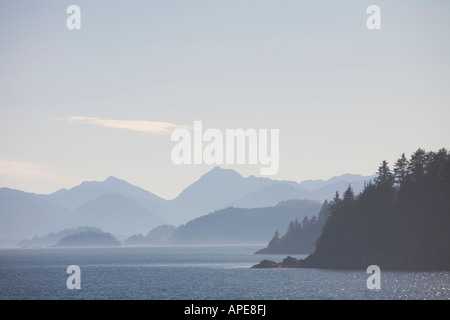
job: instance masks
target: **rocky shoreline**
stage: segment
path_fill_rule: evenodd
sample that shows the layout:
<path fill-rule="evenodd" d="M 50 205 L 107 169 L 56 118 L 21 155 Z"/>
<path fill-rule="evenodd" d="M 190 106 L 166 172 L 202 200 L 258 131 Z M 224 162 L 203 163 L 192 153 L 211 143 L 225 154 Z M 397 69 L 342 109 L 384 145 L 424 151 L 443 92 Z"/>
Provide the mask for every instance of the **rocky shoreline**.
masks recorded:
<path fill-rule="evenodd" d="M 264 260 L 259 263 L 251 267 L 254 268 L 298 268 L 307 267 L 305 263 L 305 260 L 300 260 L 290 256 L 287 256 L 283 261 L 279 263 L 269 260 Z"/>
<path fill-rule="evenodd" d="M 447 257 L 440 261 L 408 261 L 400 259 L 393 261 L 382 259 L 365 259 L 349 261 L 345 262 L 326 259 L 318 259 L 313 254 L 304 259 L 297 259 L 291 256 L 288 256 L 279 263 L 269 260 L 263 260 L 259 263 L 250 267 L 255 269 L 272 268 L 312 268 L 342 270 L 366 270 L 369 265 L 376 265 L 385 270 L 408 271 L 430 271 L 434 272 L 450 270 L 450 262 Z"/>

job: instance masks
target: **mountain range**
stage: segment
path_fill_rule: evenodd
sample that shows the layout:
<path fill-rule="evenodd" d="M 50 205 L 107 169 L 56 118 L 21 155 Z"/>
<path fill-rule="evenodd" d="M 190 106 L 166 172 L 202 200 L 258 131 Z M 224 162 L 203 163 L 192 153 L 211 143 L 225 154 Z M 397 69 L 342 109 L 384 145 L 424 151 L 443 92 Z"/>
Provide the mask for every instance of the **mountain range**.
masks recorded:
<path fill-rule="evenodd" d="M 251 208 L 262 207 L 272 207 L 283 201 L 293 199 L 304 199 L 320 201 L 332 198 L 337 190 L 341 193 L 351 184 L 356 194 L 362 189 L 365 182 L 373 178 L 350 174 L 334 177 L 326 181 L 320 180 L 310 180 L 301 182 L 273 180 L 268 178 L 251 176 L 243 177 L 234 170 L 215 167 L 185 189 L 174 199 L 166 200 L 150 192 L 114 177 L 110 177 L 103 181 L 88 181 L 69 189 L 61 189 L 48 195 L 31 193 L 0 187 L 0 238 L 20 239 L 83 225 L 97 227 L 117 235 L 145 234 L 154 227 L 164 224 L 181 225 L 191 220 L 215 211 L 229 207 Z"/>
<path fill-rule="evenodd" d="M 267 243 L 272 237 L 275 230 L 284 230 L 290 221 L 297 220 L 303 220 L 305 216 L 310 218 L 318 213 L 321 207 L 321 203 L 316 201 L 308 200 L 296 200 L 292 200 L 284 201 L 272 207 L 249 208 L 238 208 L 230 207 L 196 218 L 177 228 L 168 240 L 169 243 L 176 244 L 258 244 Z"/>

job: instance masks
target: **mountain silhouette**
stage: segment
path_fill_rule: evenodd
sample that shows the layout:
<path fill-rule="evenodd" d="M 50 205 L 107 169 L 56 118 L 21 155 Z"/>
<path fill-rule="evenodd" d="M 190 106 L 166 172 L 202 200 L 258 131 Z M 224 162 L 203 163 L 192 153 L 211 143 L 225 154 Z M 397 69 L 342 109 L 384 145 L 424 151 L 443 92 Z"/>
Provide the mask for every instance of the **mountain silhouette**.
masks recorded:
<path fill-rule="evenodd" d="M 273 206 L 282 201 L 293 199 L 307 199 L 321 201 L 332 198 L 336 191 L 343 193 L 351 183 L 356 192 L 363 190 L 365 183 L 369 181 L 372 177 L 365 177 L 358 175 L 345 174 L 339 177 L 334 177 L 326 181 L 320 180 L 310 180 L 298 184 L 296 183 L 281 181 L 253 192 L 249 193 L 238 199 L 226 205 L 229 206 L 248 208 Z"/>
<path fill-rule="evenodd" d="M 111 176 L 103 181 L 87 181 L 83 182 L 79 185 L 68 190 L 64 189 L 61 189 L 56 192 L 49 195 L 41 195 L 41 197 L 69 210 L 71 212 L 87 201 L 91 200 L 103 195 L 112 193 L 119 194 L 139 203 L 151 211 L 160 212 L 164 209 L 165 200 L 143 189 L 133 185 L 123 180 Z"/>
<path fill-rule="evenodd" d="M 0 190 L 0 196 L 3 200 L 0 204 L 0 238 L 11 238 L 19 240 L 25 237 L 31 237 L 57 231 L 64 228 L 71 228 L 84 225 L 102 228 L 106 232 L 118 233 L 122 235 L 145 234 L 159 225 L 166 224 L 178 226 L 194 219 L 231 206 L 246 208 L 272 207 L 281 201 L 292 199 L 307 199 L 321 201 L 331 198 L 336 190 L 345 190 L 350 181 L 356 193 L 363 188 L 364 183 L 373 177 L 347 174 L 326 180 L 310 180 L 301 182 L 273 180 L 266 177 L 244 177 L 234 170 L 215 167 L 186 188 L 174 200 L 166 200 L 150 192 L 115 177 L 109 177 L 103 181 L 86 181 L 70 189 L 61 189 L 48 195 L 28 193 L 4 188 Z"/>
<path fill-rule="evenodd" d="M 181 192 L 179 196 L 166 204 L 167 211 L 171 212 L 171 216 L 167 218 L 170 223 L 177 225 L 214 211 L 226 208 L 231 206 L 235 207 L 250 208 L 274 206 L 281 201 L 292 199 L 307 199 L 321 201 L 332 198 L 336 190 L 345 191 L 350 181 L 356 191 L 362 190 L 365 182 L 374 177 L 366 177 L 359 175 L 345 174 L 340 177 L 336 176 L 326 181 L 318 180 L 310 180 L 304 183 L 298 183 L 294 181 L 278 180 L 273 180 L 269 178 L 252 176 L 244 177 L 234 170 L 215 167 Z M 301 186 L 306 185 L 307 190 Z"/>
<path fill-rule="evenodd" d="M 309 200 L 292 200 L 280 203 L 275 207 L 254 208 L 250 209 L 229 207 L 192 220 L 176 229 L 169 242 L 179 244 L 259 244 L 268 242 L 272 236 L 275 229 L 285 228 L 289 221 L 297 219 L 302 220 L 305 216 L 311 217 L 317 214 L 321 207 L 321 203 Z"/>
<path fill-rule="evenodd" d="M 131 200 L 120 194 L 106 194 L 88 201 L 76 209 L 69 217 L 69 226 L 92 225 L 116 234 L 123 234 L 127 235 L 136 232 L 146 232 L 153 227 L 164 223 L 165 222 L 153 214 L 148 210 L 136 202 Z"/>
<path fill-rule="evenodd" d="M 238 199 L 227 204 L 229 206 L 245 208 L 265 207 L 274 206 L 279 202 L 291 199 L 310 199 L 310 195 L 309 192 L 305 191 L 290 184 L 274 184 L 250 193 L 243 196 Z"/>
<path fill-rule="evenodd" d="M 61 227 L 64 219 L 69 213 L 67 210 L 46 200 L 42 199 L 34 194 L 7 188 L 0 188 L 0 238 L 13 238 L 18 239 L 30 235 L 45 234 Z"/>
<path fill-rule="evenodd" d="M 247 178 L 242 177 L 239 173 L 231 169 L 224 169 L 217 167 L 208 172 L 195 182 L 182 191 L 170 204 L 171 211 L 175 213 L 172 223 L 176 224 L 185 223 L 190 220 L 218 209 L 225 208 L 228 203 L 249 193 L 257 190 L 263 187 L 276 183 L 274 180 L 252 176 Z"/>

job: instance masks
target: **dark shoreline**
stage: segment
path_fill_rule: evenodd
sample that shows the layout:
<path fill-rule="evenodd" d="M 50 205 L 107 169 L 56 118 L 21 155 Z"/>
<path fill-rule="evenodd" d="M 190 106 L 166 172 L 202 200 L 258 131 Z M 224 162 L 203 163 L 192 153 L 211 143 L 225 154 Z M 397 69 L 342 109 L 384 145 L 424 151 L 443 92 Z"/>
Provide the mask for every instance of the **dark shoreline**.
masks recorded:
<path fill-rule="evenodd" d="M 341 262 L 324 262 L 318 263 L 311 260 L 310 256 L 304 259 L 298 259 L 288 256 L 279 263 L 269 260 L 263 260 L 259 263 L 250 267 L 256 269 L 279 268 L 297 268 L 301 269 L 305 268 L 327 269 L 332 270 L 366 270 L 369 265 L 378 265 L 381 270 L 398 271 L 441 272 L 446 271 L 450 271 L 450 266 L 447 262 L 442 265 L 425 265 L 411 264 L 407 265 L 399 263 L 395 264 L 386 262 L 382 263 L 363 263 L 361 262 L 352 264 L 348 263 L 345 264 Z"/>

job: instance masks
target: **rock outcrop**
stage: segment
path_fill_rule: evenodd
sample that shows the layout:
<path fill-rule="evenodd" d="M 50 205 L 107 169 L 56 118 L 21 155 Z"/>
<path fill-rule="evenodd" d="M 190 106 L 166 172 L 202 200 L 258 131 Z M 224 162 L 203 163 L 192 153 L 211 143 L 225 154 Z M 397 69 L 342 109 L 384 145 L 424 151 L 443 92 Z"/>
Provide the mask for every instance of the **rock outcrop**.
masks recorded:
<path fill-rule="evenodd" d="M 280 268 L 281 266 L 281 264 L 270 260 L 262 260 L 260 263 L 253 266 L 251 267 L 254 268 Z"/>
<path fill-rule="evenodd" d="M 264 260 L 259 263 L 259 264 L 252 266 L 252 268 L 296 268 L 305 267 L 304 262 L 304 260 L 300 260 L 290 256 L 288 256 L 280 263 L 275 262 L 270 260 Z"/>

